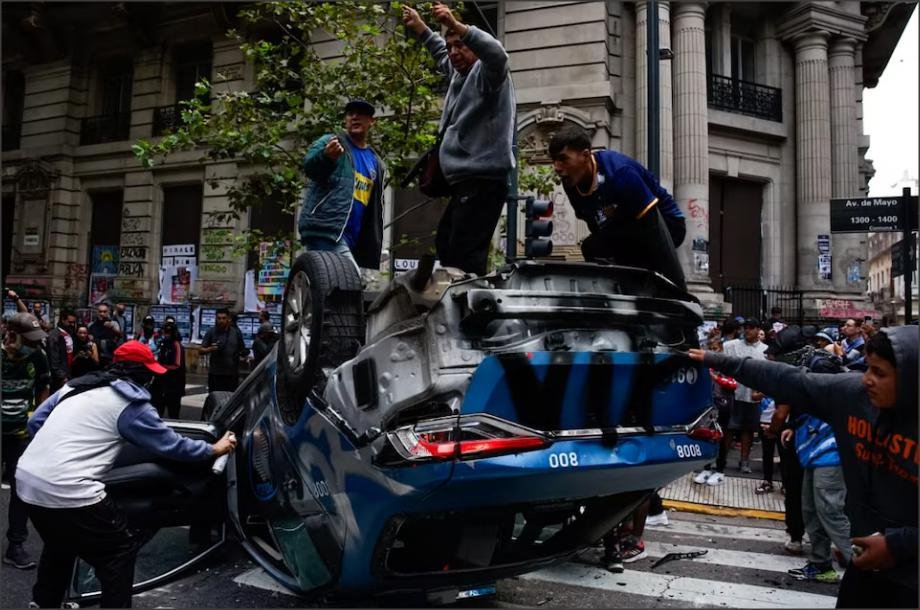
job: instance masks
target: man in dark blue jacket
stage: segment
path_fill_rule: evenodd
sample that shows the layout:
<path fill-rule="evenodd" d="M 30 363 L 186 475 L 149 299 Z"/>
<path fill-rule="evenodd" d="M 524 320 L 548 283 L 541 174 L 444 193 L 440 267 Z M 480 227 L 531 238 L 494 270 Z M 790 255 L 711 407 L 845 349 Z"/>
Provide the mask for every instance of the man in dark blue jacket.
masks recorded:
<path fill-rule="evenodd" d="M 776 362 L 735 358 L 691 348 L 689 358 L 732 376 L 741 382 L 772 396 L 779 402 L 794 404 L 831 425 L 837 442 L 847 490 L 846 512 L 851 524 L 852 543 L 856 546 L 840 587 L 837 607 L 918 607 L 918 498 L 917 489 L 920 452 L 918 445 L 918 346 L 920 330 L 914 325 L 882 329 L 865 345 L 867 371 L 832 374 L 811 373 L 805 369 Z"/>
<path fill-rule="evenodd" d="M 375 107 L 364 99 L 353 99 L 345 105 L 345 131 L 337 134 L 327 134 L 313 142 L 309 148 L 304 161 L 304 172 L 310 181 L 306 189 L 298 226 L 302 244 L 309 250 L 336 251 L 361 267 L 378 270 L 381 257 L 383 228 L 383 198 L 385 165 L 369 143 L 369 133 L 374 124 Z"/>
<path fill-rule="evenodd" d="M 548 147 L 555 172 L 562 180 L 563 187 L 577 217 L 587 223 L 591 234 L 581 245 L 584 260 L 610 259 L 617 264 L 647 268 L 660 273 L 682 288 L 685 284 L 684 275 L 675 250 L 683 241 L 686 231 L 684 216 L 673 198 L 649 170 L 630 157 L 614 151 L 603 150 L 592 152 L 590 139 L 583 129 L 567 125 L 553 136 Z"/>

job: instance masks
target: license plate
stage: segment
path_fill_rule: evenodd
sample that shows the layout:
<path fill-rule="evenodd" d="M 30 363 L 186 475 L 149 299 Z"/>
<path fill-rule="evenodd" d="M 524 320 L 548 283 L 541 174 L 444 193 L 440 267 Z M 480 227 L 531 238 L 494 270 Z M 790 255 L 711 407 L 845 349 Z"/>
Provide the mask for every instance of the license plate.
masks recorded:
<path fill-rule="evenodd" d="M 489 595 L 494 595 L 496 592 L 496 585 L 488 585 L 458 592 L 457 597 L 458 600 L 463 599 L 467 599 L 481 597 Z"/>

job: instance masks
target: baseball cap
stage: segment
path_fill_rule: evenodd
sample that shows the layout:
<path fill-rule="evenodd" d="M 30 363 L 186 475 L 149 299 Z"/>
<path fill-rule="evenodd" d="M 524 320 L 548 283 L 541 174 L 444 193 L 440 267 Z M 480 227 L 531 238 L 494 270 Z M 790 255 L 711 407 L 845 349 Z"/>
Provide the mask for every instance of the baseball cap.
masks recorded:
<path fill-rule="evenodd" d="M 345 112 L 354 111 L 373 117 L 375 113 L 375 107 L 369 102 L 361 98 L 352 98 L 346 105 L 344 110 Z"/>
<path fill-rule="evenodd" d="M 748 317 L 743 320 L 742 325 L 744 327 L 754 327 L 761 328 L 761 321 L 756 318 Z"/>
<path fill-rule="evenodd" d="M 6 323 L 8 329 L 13 331 L 24 338 L 26 340 L 34 342 L 40 341 L 46 338 L 47 334 L 42 329 L 40 323 L 34 315 L 20 312 L 9 317 Z"/>
<path fill-rule="evenodd" d="M 816 339 L 823 339 L 833 344 L 833 340 L 827 333 L 823 332 L 818 332 L 815 336 Z"/>
<path fill-rule="evenodd" d="M 155 323 L 155 319 L 152 315 L 148 315 L 143 318 L 143 323 L 145 324 L 149 322 L 151 323 Z"/>
<path fill-rule="evenodd" d="M 782 354 L 800 349 L 806 345 L 806 340 L 800 327 L 796 325 L 791 325 L 778 332 L 774 339 L 768 347 L 766 353 L 769 355 L 777 355 Z"/>
<path fill-rule="evenodd" d="M 156 374 L 163 374 L 167 371 L 162 365 L 157 362 L 151 350 L 144 344 L 136 340 L 131 340 L 124 343 L 115 350 L 114 355 L 114 362 L 133 362 L 145 365 L 147 369 Z"/>

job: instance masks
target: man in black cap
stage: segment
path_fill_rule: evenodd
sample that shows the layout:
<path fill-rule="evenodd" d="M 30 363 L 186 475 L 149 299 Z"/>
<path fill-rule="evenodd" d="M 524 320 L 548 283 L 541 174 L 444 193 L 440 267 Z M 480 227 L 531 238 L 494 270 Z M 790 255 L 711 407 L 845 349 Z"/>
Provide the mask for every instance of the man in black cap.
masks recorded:
<path fill-rule="evenodd" d="M 369 135 L 374 123 L 375 107 L 364 99 L 353 99 L 346 104 L 344 112 L 345 130 L 336 134 L 325 134 L 310 145 L 304 161 L 304 171 L 309 180 L 305 193 L 298 227 L 302 244 L 309 250 L 334 251 L 348 258 L 359 267 L 378 269 L 380 264 L 383 232 L 383 197 L 385 165 L 379 156 L 369 144 Z"/>
<path fill-rule="evenodd" d="M 38 319 L 27 313 L 17 313 L 8 318 L 0 358 L 2 365 L 2 381 L 0 385 L 0 399 L 2 403 L 2 461 L 5 466 L 11 488 L 7 532 L 8 546 L 3 558 L 3 563 L 19 569 L 35 568 L 35 563 L 28 555 L 23 545 L 28 536 L 26 507 L 18 495 L 15 479 L 18 462 L 28 443 L 27 419 L 29 415 L 48 395 L 50 371 L 44 352 L 39 347 L 46 335 Z"/>
<path fill-rule="evenodd" d="M 752 473 L 749 457 L 755 431 L 760 430 L 760 409 L 759 402 L 762 397 L 760 393 L 739 383 L 735 393 L 735 400 L 729 423 L 730 434 L 741 439 L 741 457 L 739 468 L 742 474 L 748 474 Z M 761 325 L 759 320 L 752 318 L 745 318 L 742 325 L 743 337 L 726 342 L 723 347 L 725 355 L 742 358 L 748 357 L 756 359 L 765 359 L 766 345 L 759 340 Z"/>

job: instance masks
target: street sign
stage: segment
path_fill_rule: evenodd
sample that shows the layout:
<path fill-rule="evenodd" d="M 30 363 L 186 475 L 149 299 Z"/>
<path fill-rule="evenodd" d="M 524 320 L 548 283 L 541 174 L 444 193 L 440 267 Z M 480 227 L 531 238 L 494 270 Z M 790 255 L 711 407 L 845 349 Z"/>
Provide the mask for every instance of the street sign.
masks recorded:
<path fill-rule="evenodd" d="M 891 277 L 897 277 L 903 275 L 905 271 L 904 266 L 904 249 L 906 240 L 902 239 L 892 245 L 890 250 L 891 262 Z M 912 269 L 916 269 L 917 265 L 916 248 L 910 252 L 911 256 L 910 265 Z"/>
<path fill-rule="evenodd" d="M 854 233 L 903 231 L 902 216 L 902 197 L 893 196 L 891 197 L 852 198 L 830 200 L 830 220 L 832 233 Z M 918 198 L 914 196 L 909 198 L 910 212 L 909 216 L 913 219 L 914 226 L 916 226 L 917 205 Z"/>

